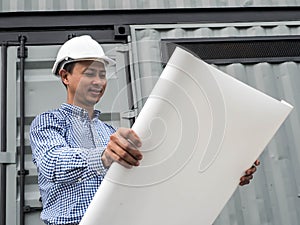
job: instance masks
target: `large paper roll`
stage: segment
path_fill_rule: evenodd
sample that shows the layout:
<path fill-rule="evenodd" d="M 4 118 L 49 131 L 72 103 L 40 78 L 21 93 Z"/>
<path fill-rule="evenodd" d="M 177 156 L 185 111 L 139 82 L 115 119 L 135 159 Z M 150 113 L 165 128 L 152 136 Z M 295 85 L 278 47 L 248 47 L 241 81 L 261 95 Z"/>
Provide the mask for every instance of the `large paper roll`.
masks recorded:
<path fill-rule="evenodd" d="M 141 138 L 143 143 L 141 150 L 144 156 L 140 166 L 132 169 L 127 169 L 117 164 L 112 165 L 83 218 L 80 225 L 153 225 L 157 224 L 172 225 L 211 225 L 238 186 L 239 179 L 258 157 L 291 111 L 292 106 L 282 101 L 277 100 L 239 81 L 211 66 L 181 48 L 176 48 L 173 54 L 134 124 L 133 128 Z"/>

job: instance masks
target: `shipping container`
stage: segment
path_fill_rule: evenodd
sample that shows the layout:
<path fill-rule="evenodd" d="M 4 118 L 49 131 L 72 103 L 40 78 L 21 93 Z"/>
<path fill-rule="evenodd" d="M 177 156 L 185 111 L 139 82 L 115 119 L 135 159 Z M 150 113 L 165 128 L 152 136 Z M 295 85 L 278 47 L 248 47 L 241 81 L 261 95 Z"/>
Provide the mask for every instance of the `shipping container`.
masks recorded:
<path fill-rule="evenodd" d="M 134 122 L 161 73 L 175 46 L 182 46 L 212 65 L 245 83 L 277 99 L 283 99 L 294 106 L 294 110 L 276 134 L 260 157 L 261 164 L 250 185 L 238 188 L 217 219 L 215 225 L 241 224 L 246 225 L 266 224 L 271 225 L 293 225 L 300 224 L 300 177 L 296 174 L 300 174 L 300 116 L 299 112 L 300 102 L 300 10 L 297 1 L 258 1 L 106 1 L 2 1 L 0 10 L 1 70 L 1 112 L 0 197 L 0 225 L 36 225 L 43 224 L 39 217 L 41 209 L 40 196 L 37 181 L 37 172 L 32 160 L 29 139 L 29 127 L 34 117 L 40 113 L 57 107 L 66 100 L 65 89 L 60 80 L 50 73 L 58 49 L 63 42 L 74 36 L 89 34 L 102 44 L 109 56 L 116 60 L 116 65 L 108 69 L 108 88 L 97 108 L 101 110 L 101 119 L 117 127 L 123 126 L 130 127 Z"/>

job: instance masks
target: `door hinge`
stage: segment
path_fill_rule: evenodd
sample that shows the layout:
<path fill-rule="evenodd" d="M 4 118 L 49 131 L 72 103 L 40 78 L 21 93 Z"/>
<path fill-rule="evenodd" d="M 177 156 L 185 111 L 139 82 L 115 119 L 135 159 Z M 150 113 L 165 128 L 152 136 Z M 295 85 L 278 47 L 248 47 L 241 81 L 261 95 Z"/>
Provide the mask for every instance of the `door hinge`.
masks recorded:
<path fill-rule="evenodd" d="M 27 205 L 23 207 L 23 211 L 24 213 L 37 212 L 42 211 L 43 208 L 41 207 L 32 207 L 28 205 Z"/>
<path fill-rule="evenodd" d="M 132 110 L 126 111 L 121 113 L 121 118 L 124 119 L 129 119 L 136 118 L 138 114 L 137 109 Z"/>

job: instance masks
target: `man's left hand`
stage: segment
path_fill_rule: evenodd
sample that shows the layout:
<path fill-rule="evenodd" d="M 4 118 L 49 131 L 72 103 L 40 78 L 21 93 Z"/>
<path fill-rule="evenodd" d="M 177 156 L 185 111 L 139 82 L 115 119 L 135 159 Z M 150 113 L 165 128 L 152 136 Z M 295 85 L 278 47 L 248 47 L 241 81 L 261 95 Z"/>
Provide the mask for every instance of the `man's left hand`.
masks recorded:
<path fill-rule="evenodd" d="M 253 175 L 256 171 L 257 170 L 256 168 L 260 163 L 260 161 L 258 160 L 256 160 L 251 168 L 250 168 L 245 171 L 245 175 L 240 178 L 240 182 L 239 185 L 242 186 L 249 184 L 252 179 L 253 179 Z"/>

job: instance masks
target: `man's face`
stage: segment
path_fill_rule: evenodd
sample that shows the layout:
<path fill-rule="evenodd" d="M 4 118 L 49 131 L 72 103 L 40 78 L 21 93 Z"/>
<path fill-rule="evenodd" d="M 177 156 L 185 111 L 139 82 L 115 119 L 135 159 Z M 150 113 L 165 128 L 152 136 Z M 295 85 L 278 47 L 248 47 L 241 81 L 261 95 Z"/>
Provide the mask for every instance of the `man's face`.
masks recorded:
<path fill-rule="evenodd" d="M 67 85 L 68 95 L 68 102 L 79 106 L 83 108 L 89 107 L 93 107 L 100 99 L 104 93 L 107 84 L 106 73 L 105 67 L 103 63 L 96 61 L 82 61 L 76 63 L 71 74 L 68 73 L 67 78 L 67 83 L 63 82 Z"/>

